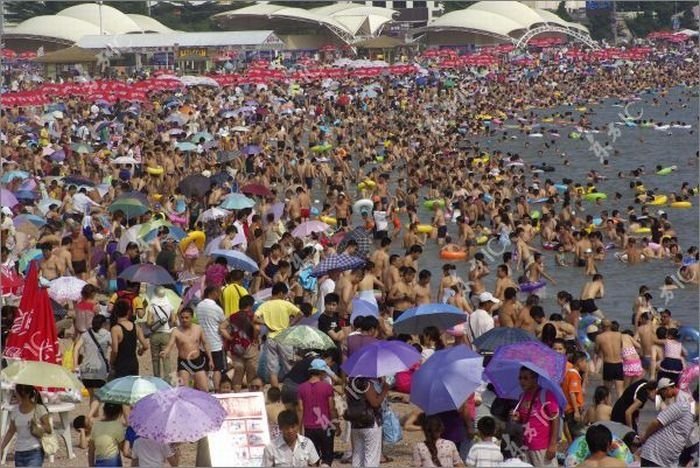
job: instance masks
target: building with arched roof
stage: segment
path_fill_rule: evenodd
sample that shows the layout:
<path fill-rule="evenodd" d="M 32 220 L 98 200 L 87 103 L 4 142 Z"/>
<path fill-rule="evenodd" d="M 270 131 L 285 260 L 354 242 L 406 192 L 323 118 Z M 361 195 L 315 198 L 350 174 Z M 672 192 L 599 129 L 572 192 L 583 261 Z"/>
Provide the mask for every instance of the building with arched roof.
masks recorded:
<path fill-rule="evenodd" d="M 481 1 L 461 10 L 453 11 L 435 19 L 426 26 L 412 31 L 414 37 L 421 35 L 428 45 L 475 46 L 503 43 L 516 43 L 523 35 L 529 37 L 535 34 L 545 37 L 588 36 L 588 30 L 584 26 L 566 21 L 552 12 L 533 8 L 516 1 Z"/>

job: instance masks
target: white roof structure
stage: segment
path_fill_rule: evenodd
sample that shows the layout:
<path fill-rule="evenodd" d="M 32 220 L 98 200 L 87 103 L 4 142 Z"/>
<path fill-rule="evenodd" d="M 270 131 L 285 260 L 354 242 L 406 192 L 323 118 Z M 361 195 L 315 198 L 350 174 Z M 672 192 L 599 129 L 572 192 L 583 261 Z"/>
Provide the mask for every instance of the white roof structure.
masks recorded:
<path fill-rule="evenodd" d="M 100 33 L 99 27 L 82 20 L 70 17 L 66 17 L 59 20 L 53 15 L 43 15 L 27 19 L 13 28 L 9 28 L 4 31 L 4 35 L 8 37 L 48 38 L 64 42 L 75 43 L 84 35 Z"/>
<path fill-rule="evenodd" d="M 136 14 L 127 14 L 126 16 L 135 22 L 143 31 L 148 33 L 152 32 L 159 33 L 166 33 L 173 32 L 175 31 L 154 19 L 150 17 L 142 15 Z"/>
<path fill-rule="evenodd" d="M 13 28 L 9 28 L 4 31 L 4 35 L 10 38 L 19 37 L 69 43 L 76 43 L 84 36 L 89 35 L 110 34 L 125 34 L 158 33 L 173 32 L 172 30 L 152 18 L 140 15 L 127 15 L 109 5 L 99 5 L 95 3 L 87 3 L 66 8 L 55 15 L 46 15 L 30 18 L 20 23 Z"/>
<path fill-rule="evenodd" d="M 92 3 L 73 6 L 62 10 L 55 15 L 59 17 L 71 17 L 85 21 L 99 26 L 101 21 L 103 31 L 108 34 L 114 34 L 139 33 L 143 32 L 142 28 L 135 22 L 125 14 L 110 6 L 106 5 L 100 5 Z M 56 18 L 57 22 L 63 18 Z"/>
<path fill-rule="evenodd" d="M 447 31 L 452 30 L 480 34 L 497 38 L 507 41 L 523 36 L 529 31 L 548 26 L 557 27 L 588 35 L 588 29 L 581 25 L 563 20 L 555 14 L 549 11 L 531 8 L 523 3 L 515 1 L 480 1 L 462 10 L 454 11 L 437 18 L 425 27 L 418 29 L 414 33 Z"/>
<path fill-rule="evenodd" d="M 392 20 L 399 12 L 388 8 L 376 7 L 350 3 L 339 3 L 311 9 L 311 11 L 319 15 L 333 18 L 344 26 L 355 35 L 370 36 L 375 36 L 379 35 L 384 25 Z"/>
<path fill-rule="evenodd" d="M 78 46 L 84 49 L 106 49 L 127 50 L 161 48 L 168 48 L 176 44 L 180 47 L 186 48 L 191 47 L 215 47 L 236 46 L 240 47 L 251 46 L 266 46 L 270 49 L 276 49 L 285 44 L 271 31 L 238 31 L 234 32 L 196 32 L 182 33 L 178 32 L 155 34 L 136 35 L 132 34 L 112 35 L 88 35 L 81 38 L 78 42 Z"/>

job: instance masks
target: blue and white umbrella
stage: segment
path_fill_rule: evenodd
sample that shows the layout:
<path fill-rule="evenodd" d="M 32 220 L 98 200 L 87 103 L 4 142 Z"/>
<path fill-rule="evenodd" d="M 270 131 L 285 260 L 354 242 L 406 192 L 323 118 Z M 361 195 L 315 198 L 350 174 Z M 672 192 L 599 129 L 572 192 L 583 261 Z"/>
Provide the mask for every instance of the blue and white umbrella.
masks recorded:
<path fill-rule="evenodd" d="M 185 152 L 192 151 L 196 150 L 196 145 L 188 141 L 184 141 L 186 142 L 180 142 L 176 144 L 177 149 L 178 149 Z"/>
<path fill-rule="evenodd" d="M 398 334 L 417 334 L 422 333 L 425 328 L 429 326 L 435 326 L 441 330 L 445 330 L 466 321 L 468 317 L 461 309 L 448 304 L 442 304 L 434 303 L 432 304 L 424 304 L 407 310 L 394 322 L 393 327 L 394 332 Z"/>
<path fill-rule="evenodd" d="M 220 257 L 225 258 L 229 266 L 235 269 L 253 273 L 259 270 L 257 263 L 251 258 L 239 251 L 232 250 L 213 249 L 209 255 L 215 258 Z"/>
<path fill-rule="evenodd" d="M 224 200 L 219 206 L 224 209 L 229 210 L 238 210 L 247 208 L 251 208 L 255 205 L 255 201 L 249 198 L 242 194 L 238 193 L 233 193 L 227 196 L 226 196 Z"/>
<path fill-rule="evenodd" d="M 358 257 L 345 254 L 340 254 L 336 255 L 331 255 L 320 261 L 313 269 L 311 275 L 317 277 L 323 276 L 333 271 L 338 271 L 338 272 L 350 270 L 363 267 L 366 263 L 364 259 Z"/>

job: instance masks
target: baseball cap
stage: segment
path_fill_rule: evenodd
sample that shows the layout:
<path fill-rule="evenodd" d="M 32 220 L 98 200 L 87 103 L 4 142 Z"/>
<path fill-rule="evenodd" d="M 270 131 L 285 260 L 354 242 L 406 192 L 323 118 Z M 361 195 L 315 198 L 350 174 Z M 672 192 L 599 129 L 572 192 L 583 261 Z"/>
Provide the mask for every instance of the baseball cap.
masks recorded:
<path fill-rule="evenodd" d="M 479 294 L 478 298 L 480 303 L 492 302 L 492 303 L 496 304 L 500 303 L 500 300 L 496 298 L 489 292 L 484 292 L 480 294 Z"/>
<path fill-rule="evenodd" d="M 657 390 L 661 390 L 667 388 L 675 386 L 674 382 L 668 378 L 664 377 L 664 378 L 659 379 L 657 385 Z"/>
<path fill-rule="evenodd" d="M 312 361 L 309 368 L 309 371 L 322 371 L 332 377 L 336 374 L 329 368 L 327 364 L 323 359 L 317 358 Z"/>

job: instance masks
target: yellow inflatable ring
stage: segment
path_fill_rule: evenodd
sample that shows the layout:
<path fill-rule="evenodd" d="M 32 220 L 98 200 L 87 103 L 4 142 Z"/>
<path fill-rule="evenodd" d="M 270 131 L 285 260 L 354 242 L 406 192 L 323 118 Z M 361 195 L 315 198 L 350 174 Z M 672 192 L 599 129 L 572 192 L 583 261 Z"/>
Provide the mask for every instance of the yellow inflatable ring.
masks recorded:
<path fill-rule="evenodd" d="M 487 243 L 488 241 L 488 236 L 484 235 L 481 236 L 476 238 L 476 241 L 477 245 L 483 245 Z"/>
<path fill-rule="evenodd" d="M 669 205 L 673 208 L 688 208 L 692 207 L 692 203 L 688 201 L 675 201 L 677 202 L 673 202 Z"/>
<path fill-rule="evenodd" d="M 337 219 L 332 217 L 326 216 L 321 216 L 319 219 L 323 222 L 327 224 L 332 226 L 336 226 L 337 224 Z"/>
<path fill-rule="evenodd" d="M 651 233 L 651 229 L 648 227 L 643 227 L 639 228 L 632 232 L 635 234 L 649 234 Z"/>
<path fill-rule="evenodd" d="M 646 203 L 647 205 L 654 206 L 658 206 L 665 205 L 668 201 L 668 197 L 665 195 L 656 195 L 652 200 Z"/>
<path fill-rule="evenodd" d="M 180 246 L 183 251 L 186 250 L 190 243 L 194 242 L 200 250 L 204 249 L 206 237 L 205 233 L 201 231 L 192 231 L 184 238 L 180 242 Z"/>
<path fill-rule="evenodd" d="M 151 175 L 158 176 L 163 174 L 164 173 L 164 169 L 161 165 L 157 167 L 148 167 L 146 168 L 146 172 Z"/>
<path fill-rule="evenodd" d="M 419 233 L 431 233 L 433 230 L 433 226 L 428 224 L 418 224 L 416 230 Z"/>
<path fill-rule="evenodd" d="M 446 260 L 463 260 L 467 258 L 467 253 L 465 252 L 460 252 L 448 251 L 444 249 L 440 251 L 440 258 Z"/>

